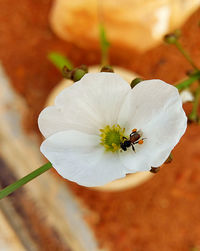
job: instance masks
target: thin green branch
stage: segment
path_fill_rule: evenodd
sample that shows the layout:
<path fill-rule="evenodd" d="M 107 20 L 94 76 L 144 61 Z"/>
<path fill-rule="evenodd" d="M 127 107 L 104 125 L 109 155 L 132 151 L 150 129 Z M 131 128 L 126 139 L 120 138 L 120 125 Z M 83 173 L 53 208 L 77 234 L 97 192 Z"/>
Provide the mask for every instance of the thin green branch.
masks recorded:
<path fill-rule="evenodd" d="M 179 91 L 183 91 L 181 90 L 188 88 L 191 84 L 200 79 L 200 71 L 198 71 L 196 72 L 188 77 L 188 78 L 181 82 L 175 85 L 175 86 Z"/>
<path fill-rule="evenodd" d="M 52 164 L 49 162 L 48 162 L 34 171 L 22 178 L 10 185 L 0 191 L 0 199 L 1 199 L 7 196 L 19 188 L 35 178 L 42 174 L 48 170 L 52 167 Z"/>
<path fill-rule="evenodd" d="M 195 94 L 195 98 L 193 103 L 192 112 L 190 113 L 188 117 L 190 121 L 192 121 L 197 122 L 198 120 L 198 110 L 200 98 L 200 84 L 197 89 Z"/>
<path fill-rule="evenodd" d="M 198 68 L 195 64 L 191 57 L 190 56 L 188 52 L 186 52 L 186 51 L 182 46 L 181 44 L 177 39 L 174 44 L 181 53 L 185 58 L 192 66 L 195 70 L 198 70 Z"/>
<path fill-rule="evenodd" d="M 109 41 L 107 39 L 106 32 L 103 24 L 101 22 L 99 25 L 99 34 L 100 38 L 101 54 L 101 62 L 102 66 L 109 65 L 109 58 L 108 53 L 110 45 Z"/>

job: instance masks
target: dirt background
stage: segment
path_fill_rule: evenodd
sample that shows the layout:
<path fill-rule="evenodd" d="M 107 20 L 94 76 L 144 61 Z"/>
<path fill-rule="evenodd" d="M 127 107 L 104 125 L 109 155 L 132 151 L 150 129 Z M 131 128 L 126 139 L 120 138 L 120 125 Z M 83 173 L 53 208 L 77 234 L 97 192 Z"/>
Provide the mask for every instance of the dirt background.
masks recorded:
<path fill-rule="evenodd" d="M 108 247 L 114 251 L 145 251 L 143 250 L 154 251 L 160 250 L 165 251 L 192 251 L 194 247 L 200 248 L 200 150 L 200 126 L 190 124 L 186 133 L 174 151 L 174 159 L 172 163 L 167 165 L 149 181 L 137 188 L 121 192 L 110 193 L 93 191 L 79 186 L 70 182 L 66 182 L 90 211 L 86 219 L 90 223 L 101 246 Z M 41 110 L 50 91 L 62 77 L 58 70 L 46 59 L 49 51 L 58 51 L 66 55 L 76 66 L 82 63 L 92 65 L 100 63 L 100 55 L 99 51 L 87 49 L 81 49 L 72 44 L 59 39 L 51 30 L 48 20 L 48 15 L 52 4 L 52 0 L 20 0 L 16 1 L 10 0 L 0 0 L 0 58 L 16 92 L 23 96 L 29 108 L 29 113 L 25 114 L 22 122 L 27 133 L 32 132 L 38 133 L 37 122 L 38 115 Z M 121 66 L 132 70 L 147 79 L 158 78 L 170 83 L 174 83 L 182 79 L 191 67 L 173 46 L 161 45 L 143 54 L 123 48 L 111 48 L 110 55 L 111 64 Z M 196 63 L 200 68 L 200 30 L 199 26 L 200 16 L 200 10 L 197 10 L 181 29 L 183 34 L 181 42 L 190 53 Z"/>

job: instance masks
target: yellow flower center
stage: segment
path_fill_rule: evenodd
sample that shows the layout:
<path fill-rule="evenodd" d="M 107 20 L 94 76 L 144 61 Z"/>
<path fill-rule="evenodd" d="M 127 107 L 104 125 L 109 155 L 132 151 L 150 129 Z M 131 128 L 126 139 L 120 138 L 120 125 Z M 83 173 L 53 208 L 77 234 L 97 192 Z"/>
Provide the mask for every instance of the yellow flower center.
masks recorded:
<path fill-rule="evenodd" d="M 122 129 L 118 124 L 117 125 L 113 125 L 111 128 L 108 124 L 104 129 L 100 129 L 101 134 L 100 135 L 101 139 L 101 143 L 100 144 L 104 146 L 108 152 L 109 151 L 115 152 L 118 151 L 120 148 L 120 143 L 123 142 L 124 132 L 125 132 L 125 128 Z"/>

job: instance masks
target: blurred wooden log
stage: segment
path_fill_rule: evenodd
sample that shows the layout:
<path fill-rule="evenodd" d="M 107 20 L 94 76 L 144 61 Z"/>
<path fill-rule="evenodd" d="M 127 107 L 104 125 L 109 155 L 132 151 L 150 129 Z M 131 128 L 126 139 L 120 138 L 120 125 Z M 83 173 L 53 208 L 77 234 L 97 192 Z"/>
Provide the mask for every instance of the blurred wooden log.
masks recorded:
<path fill-rule="evenodd" d="M 12 227 L 10 226 L 8 221 L 4 214 L 0 210 L 0 223 L 1 221 L 0 228 L 0 249 L 4 251 L 13 251 L 11 250 L 20 251 L 25 251 L 25 250 L 17 235 L 14 231 Z"/>
<path fill-rule="evenodd" d="M 29 230 L 25 227 L 24 223 L 24 219 L 20 217 L 20 215 L 15 208 L 10 198 L 4 198 L 4 199 L 0 201 L 0 223 L 1 221 L 0 230 L 0 248 L 3 250 L 23 250 L 37 251 L 37 245 L 30 236 L 29 234 Z M 2 161 L 0 159 L 1 172 L 3 168 L 4 170 L 5 170 L 5 165 L 4 165 Z M 10 181 L 10 177 L 7 176 L 8 172 L 3 172 L 4 178 L 8 177 Z M 2 176 L 0 179 L 0 183 L 2 183 Z M 1 243 L 4 243 L 4 248 L 2 247 Z M 10 176 L 13 177 L 13 175 Z M 4 168 L 2 165 L 3 164 Z"/>
<path fill-rule="evenodd" d="M 71 1 L 61 0 L 55 0 L 50 17 L 50 21 L 52 28 L 58 36 L 66 40 L 71 41 L 82 47 L 91 48 L 95 48 L 99 47 L 98 43 L 99 31 L 98 26 L 100 17 L 104 22 L 109 40 L 114 46 L 133 48 L 141 51 L 145 51 L 157 45 L 161 41 L 163 36 L 170 31 L 180 27 L 185 21 L 200 5 L 199 0 L 147 0 L 149 1 L 143 0 L 104 0 L 100 1 L 92 0 L 75 0 Z"/>

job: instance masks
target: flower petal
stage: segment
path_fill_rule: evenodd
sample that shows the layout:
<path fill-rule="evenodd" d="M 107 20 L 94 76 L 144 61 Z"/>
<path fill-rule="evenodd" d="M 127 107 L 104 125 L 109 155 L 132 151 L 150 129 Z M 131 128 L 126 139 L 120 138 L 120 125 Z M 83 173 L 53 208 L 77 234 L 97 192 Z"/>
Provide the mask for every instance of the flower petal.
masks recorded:
<path fill-rule="evenodd" d="M 138 147 L 136 148 L 136 152 L 133 152 L 133 150 L 131 148 L 124 152 L 119 153 L 119 157 L 121 162 L 127 169 L 129 173 L 134 173 L 138 172 L 147 171 L 151 169 L 151 156 L 148 150 L 149 150 L 148 147 L 143 146 L 139 146 L 143 148 L 138 151 Z"/>
<path fill-rule="evenodd" d="M 135 127 L 143 133 L 142 137 L 146 138 L 143 145 L 135 145 L 136 151 L 135 156 L 134 153 L 127 157 L 133 161 L 141 155 L 143 155 L 144 163 L 148 157 L 150 165 L 156 167 L 162 165 L 169 155 L 172 150 L 186 130 L 187 123 L 187 119 L 182 107 L 181 99 L 176 88 L 160 80 L 148 80 L 140 83 L 127 95 L 126 100 L 120 112 L 118 123 L 122 126 L 124 126 L 129 133 Z M 125 160 L 128 163 L 131 161 Z M 129 163 L 129 168 L 132 166 Z"/>
<path fill-rule="evenodd" d="M 42 111 L 39 117 L 39 127 L 44 136 L 47 137 L 57 132 L 72 129 L 81 131 L 90 134 L 99 134 L 99 129 L 109 125 L 111 126 L 116 123 L 121 106 L 127 94 L 130 90 L 130 85 L 118 75 L 114 73 L 105 73 L 87 73 L 82 79 L 71 86 L 63 90 L 56 98 L 54 107 L 48 107 Z"/>
<path fill-rule="evenodd" d="M 41 151 L 47 158 L 52 164 L 59 174 L 65 178 L 78 183 L 78 184 L 86 186 L 98 186 L 103 185 L 111 181 L 125 176 L 125 169 L 123 169 L 123 165 L 119 162 L 118 155 L 116 154 L 105 152 L 105 150 L 99 143 L 99 136 L 94 135 L 90 135 L 76 131 L 70 130 L 57 133 L 51 136 L 44 141 L 41 146 Z"/>
<path fill-rule="evenodd" d="M 194 97 L 192 93 L 189 89 L 184 89 L 186 90 L 181 91 L 180 95 L 182 100 L 182 103 L 191 102 L 194 100 Z"/>

